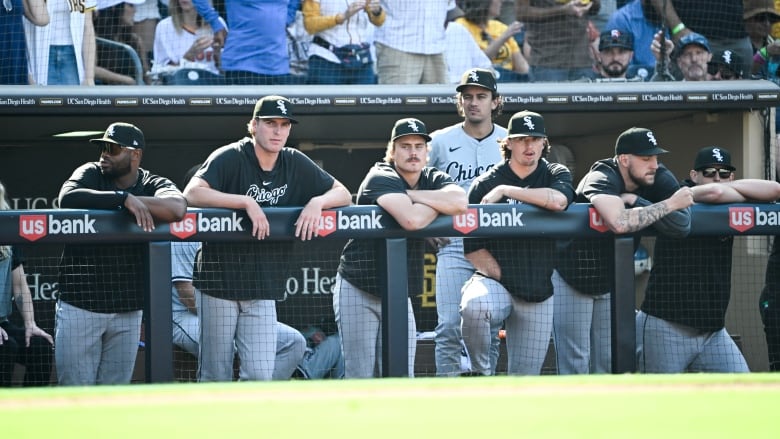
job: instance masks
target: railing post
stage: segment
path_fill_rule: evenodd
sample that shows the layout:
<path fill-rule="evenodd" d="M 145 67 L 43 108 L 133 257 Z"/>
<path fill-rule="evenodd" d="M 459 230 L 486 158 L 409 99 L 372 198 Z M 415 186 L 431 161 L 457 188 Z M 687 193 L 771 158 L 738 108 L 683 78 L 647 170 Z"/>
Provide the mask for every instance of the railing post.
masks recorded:
<path fill-rule="evenodd" d="M 171 257 L 170 242 L 166 241 L 162 242 L 149 242 L 147 247 L 145 265 L 145 289 L 146 293 L 144 314 L 145 318 L 145 377 L 147 383 L 173 382 L 172 327 L 171 270 Z"/>
<path fill-rule="evenodd" d="M 635 315 L 636 311 L 634 265 L 634 238 L 630 236 L 626 237 L 617 236 L 614 240 L 614 266 L 613 287 L 611 297 L 611 311 L 612 373 L 616 374 L 636 372 L 636 336 Z"/>
<path fill-rule="evenodd" d="M 407 337 L 408 325 L 407 319 L 408 303 L 408 279 L 406 253 L 407 243 L 405 238 L 391 238 L 380 240 L 377 265 L 378 269 L 378 282 L 382 299 L 382 377 L 408 377 L 408 341 Z"/>

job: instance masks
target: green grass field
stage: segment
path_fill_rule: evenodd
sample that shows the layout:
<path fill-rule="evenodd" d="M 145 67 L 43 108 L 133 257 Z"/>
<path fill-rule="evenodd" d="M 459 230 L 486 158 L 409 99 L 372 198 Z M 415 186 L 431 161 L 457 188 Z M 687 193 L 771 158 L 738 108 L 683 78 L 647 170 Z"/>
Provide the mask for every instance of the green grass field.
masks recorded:
<path fill-rule="evenodd" d="M 205 437 L 227 439 L 235 437 L 352 438 L 469 438 L 494 439 L 535 437 L 654 438 L 777 438 L 777 413 L 780 402 L 780 374 L 714 375 L 689 375 L 559 376 L 438 379 L 434 378 L 331 381 L 302 381 L 253 383 L 142 385 L 78 388 L 13 389 L 0 391 L 0 417 L 3 421 L 2 435 L 9 438 L 122 437 Z"/>

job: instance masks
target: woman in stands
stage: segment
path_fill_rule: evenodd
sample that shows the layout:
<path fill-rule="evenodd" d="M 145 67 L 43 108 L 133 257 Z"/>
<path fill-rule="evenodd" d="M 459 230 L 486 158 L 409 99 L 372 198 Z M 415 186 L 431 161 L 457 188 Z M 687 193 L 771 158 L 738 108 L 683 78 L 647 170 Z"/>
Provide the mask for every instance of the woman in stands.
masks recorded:
<path fill-rule="evenodd" d="M 97 37 L 128 45 L 133 49 L 140 60 L 143 74 L 149 71 L 149 62 L 146 49 L 140 37 L 133 31 L 135 4 L 141 4 L 144 0 L 109 0 L 99 3 L 99 10 L 95 12 L 94 30 Z M 137 68 L 131 57 L 124 49 L 111 45 L 98 44 L 95 76 L 98 83 L 102 84 L 123 85 L 135 85 L 139 83 L 136 79 Z"/>
<path fill-rule="evenodd" d="M 215 74 L 220 74 L 219 66 L 220 48 L 214 46 L 213 32 L 211 28 L 198 13 L 191 0 L 169 0 L 169 7 L 170 16 L 159 22 L 156 28 L 154 43 L 153 62 L 153 72 L 162 72 L 174 70 L 178 67 L 189 67 L 206 70 Z M 221 18 L 222 23 L 227 26 Z"/>

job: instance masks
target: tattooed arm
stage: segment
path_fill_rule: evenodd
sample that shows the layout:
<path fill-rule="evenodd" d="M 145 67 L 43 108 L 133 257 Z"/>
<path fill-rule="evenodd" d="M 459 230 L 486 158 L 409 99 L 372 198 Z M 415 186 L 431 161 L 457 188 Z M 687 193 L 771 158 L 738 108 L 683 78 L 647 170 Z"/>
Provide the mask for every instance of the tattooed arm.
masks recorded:
<path fill-rule="evenodd" d="M 645 228 L 655 223 L 662 218 L 678 210 L 685 209 L 693 204 L 693 196 L 690 188 L 684 187 L 675 192 L 670 198 L 657 203 L 643 207 L 626 208 L 623 199 L 618 196 L 605 194 L 593 196 L 591 201 L 605 223 L 613 233 L 620 234 L 631 233 Z"/>

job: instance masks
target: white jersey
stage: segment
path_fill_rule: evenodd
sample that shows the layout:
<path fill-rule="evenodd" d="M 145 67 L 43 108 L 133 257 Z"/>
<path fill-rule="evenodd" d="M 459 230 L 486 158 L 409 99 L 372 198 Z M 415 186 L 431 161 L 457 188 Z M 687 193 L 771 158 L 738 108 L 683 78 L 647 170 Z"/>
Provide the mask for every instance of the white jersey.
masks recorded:
<path fill-rule="evenodd" d="M 467 192 L 472 181 L 480 175 L 486 172 L 496 164 L 503 161 L 499 147 L 498 140 L 506 137 L 507 133 L 506 129 L 493 123 L 493 132 L 486 138 L 478 140 L 467 134 L 463 128 L 463 122 L 436 131 L 431 134 L 432 139 L 430 143 L 431 147 L 429 165 L 449 174 L 454 181 Z"/>

